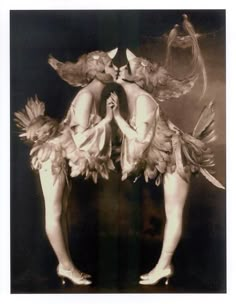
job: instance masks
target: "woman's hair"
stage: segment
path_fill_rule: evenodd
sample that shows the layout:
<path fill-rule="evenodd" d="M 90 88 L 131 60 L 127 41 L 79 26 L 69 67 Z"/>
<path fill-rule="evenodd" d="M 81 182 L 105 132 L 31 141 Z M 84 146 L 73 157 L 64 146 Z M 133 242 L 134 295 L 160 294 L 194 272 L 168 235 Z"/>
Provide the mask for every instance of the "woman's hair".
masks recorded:
<path fill-rule="evenodd" d="M 146 59 L 141 57 L 137 57 L 133 59 L 132 60 L 131 77 L 128 79 L 133 81 L 138 85 L 145 90 L 150 93 L 152 93 L 154 89 L 158 84 L 158 82 L 163 81 L 165 81 L 165 76 L 164 72 L 161 78 L 159 77 L 161 76 L 160 71 L 161 67 L 156 63 L 152 63 Z"/>
<path fill-rule="evenodd" d="M 62 79 L 71 85 L 76 87 L 81 86 L 85 86 L 95 78 L 96 78 L 105 83 L 111 82 L 114 78 L 109 74 L 105 74 L 105 66 L 111 62 L 111 59 L 106 52 L 99 51 L 95 51 L 87 54 L 82 55 L 75 63 L 69 62 L 62 63 L 50 56 L 49 62 L 53 62 L 53 67 L 57 72 Z"/>
<path fill-rule="evenodd" d="M 132 66 L 131 70 L 131 74 L 128 80 L 135 82 L 139 86 L 153 96 L 160 102 L 174 98 L 178 98 L 186 94 L 191 90 L 195 83 L 198 78 L 198 72 L 193 73 L 182 79 L 178 79 L 169 74 L 168 71 L 157 63 L 152 63 L 146 59 L 140 57 L 136 57 L 129 62 Z"/>
<path fill-rule="evenodd" d="M 90 81 L 96 78 L 105 83 L 109 83 L 109 82 L 113 81 L 113 77 L 109 74 L 105 74 L 105 68 L 111 61 L 111 59 L 106 52 L 97 51 L 93 52 L 92 52 L 87 55 L 87 60 L 86 65 L 87 63 L 86 72 L 88 81 Z"/>

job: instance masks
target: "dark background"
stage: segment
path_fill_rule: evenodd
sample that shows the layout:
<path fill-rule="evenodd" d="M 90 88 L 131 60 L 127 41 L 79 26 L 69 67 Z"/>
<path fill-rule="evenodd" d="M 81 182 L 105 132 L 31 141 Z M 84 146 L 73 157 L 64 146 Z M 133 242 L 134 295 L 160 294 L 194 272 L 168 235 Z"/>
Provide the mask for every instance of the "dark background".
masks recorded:
<path fill-rule="evenodd" d="M 162 188 L 147 184 L 140 180 L 134 185 L 131 179 L 121 183 L 119 174 L 112 173 L 109 181 L 99 180 L 97 185 L 79 178 L 73 179 L 73 189 L 71 194 L 70 223 L 70 241 L 73 260 L 78 267 L 93 274 L 94 284 L 90 287 L 73 287 L 61 288 L 55 272 L 57 263 L 44 231 L 44 209 L 40 186 L 37 174 L 30 169 L 29 156 L 29 148 L 18 139 L 18 131 L 13 124 L 13 113 L 25 105 L 27 98 L 36 95 L 45 102 L 47 114 L 59 119 L 63 118 L 77 90 L 61 80 L 47 63 L 48 54 L 52 54 L 61 61 L 75 61 L 81 54 L 96 50 L 108 51 L 119 46 L 120 54 L 115 60 L 117 65 L 125 63 L 124 54 L 125 48 L 129 48 L 138 55 L 154 61 L 163 62 L 165 53 L 165 41 L 161 36 L 170 30 L 175 23 L 182 23 L 182 13 L 187 13 L 197 32 L 204 34 L 199 40 L 208 73 L 208 91 L 203 101 L 198 102 L 199 92 L 202 86 L 200 79 L 191 93 L 176 101 L 169 101 L 161 105 L 172 121 L 187 132 L 191 132 L 204 105 L 214 98 L 218 141 L 212 146 L 216 156 L 216 177 L 225 185 L 225 15 L 225 10 L 212 10 L 178 11 L 174 10 L 120 11 L 87 11 L 11 11 L 10 21 L 11 75 L 11 260 L 11 280 L 13 293 L 41 293 L 70 292 L 74 293 L 139 292 L 226 292 L 226 217 L 225 192 L 215 188 L 201 176 L 193 178 L 184 216 L 184 229 L 183 236 L 174 257 L 175 275 L 169 287 L 165 288 L 162 283 L 146 287 L 138 286 L 138 275 L 153 267 L 160 253 L 163 230 L 164 217 Z M 185 72 L 190 55 L 189 50 L 174 50 L 176 61 L 174 67 L 178 74 Z"/>

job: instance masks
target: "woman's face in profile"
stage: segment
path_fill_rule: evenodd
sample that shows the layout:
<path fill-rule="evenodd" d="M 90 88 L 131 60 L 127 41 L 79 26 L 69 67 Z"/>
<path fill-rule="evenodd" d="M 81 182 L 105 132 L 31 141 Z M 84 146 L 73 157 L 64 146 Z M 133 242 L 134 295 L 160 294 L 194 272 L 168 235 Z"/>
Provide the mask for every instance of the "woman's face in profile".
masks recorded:
<path fill-rule="evenodd" d="M 116 82 L 120 83 L 121 82 L 124 80 L 126 80 L 130 74 L 129 71 L 128 65 L 123 65 L 125 66 L 120 67 L 118 76 L 116 80 Z"/>
<path fill-rule="evenodd" d="M 116 80 L 117 74 L 118 72 L 118 68 L 113 64 L 112 60 L 106 64 L 105 67 L 105 73 L 111 75 L 114 81 Z"/>
<path fill-rule="evenodd" d="M 120 67 L 119 71 L 119 75 L 117 79 L 117 81 L 118 83 L 122 81 L 123 80 L 129 80 L 131 75 L 133 74 L 134 68 L 134 62 L 132 62 L 132 60 L 125 65 L 121 67 Z"/>
<path fill-rule="evenodd" d="M 117 82 L 119 82 L 126 78 L 127 74 L 127 65 L 123 65 L 125 66 L 120 67 L 119 72 L 118 79 L 117 77 Z"/>

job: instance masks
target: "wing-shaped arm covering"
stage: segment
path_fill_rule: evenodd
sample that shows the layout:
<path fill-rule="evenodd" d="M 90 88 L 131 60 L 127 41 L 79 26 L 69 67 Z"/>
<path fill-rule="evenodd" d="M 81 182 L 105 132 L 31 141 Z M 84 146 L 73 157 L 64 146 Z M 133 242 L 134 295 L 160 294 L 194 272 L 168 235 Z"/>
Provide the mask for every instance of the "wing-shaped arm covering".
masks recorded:
<path fill-rule="evenodd" d="M 72 86 L 77 87 L 84 86 L 88 84 L 88 80 L 86 76 L 86 71 L 87 67 L 86 62 L 86 55 L 81 56 L 78 61 L 74 63 L 72 62 L 67 62 L 63 63 L 57 60 L 57 59 L 50 55 L 48 61 L 48 62 L 51 66 L 57 73 L 62 79 Z"/>

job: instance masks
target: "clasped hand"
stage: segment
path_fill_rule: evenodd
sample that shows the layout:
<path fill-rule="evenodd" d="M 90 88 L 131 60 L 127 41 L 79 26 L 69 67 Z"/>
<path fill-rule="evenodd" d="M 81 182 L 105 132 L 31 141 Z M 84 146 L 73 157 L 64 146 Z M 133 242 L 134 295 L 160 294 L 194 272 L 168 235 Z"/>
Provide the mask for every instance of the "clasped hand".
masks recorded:
<path fill-rule="evenodd" d="M 114 92 L 112 92 L 107 100 L 106 107 L 106 117 L 111 121 L 113 117 L 120 115 L 119 104 L 119 102 L 117 94 Z"/>

